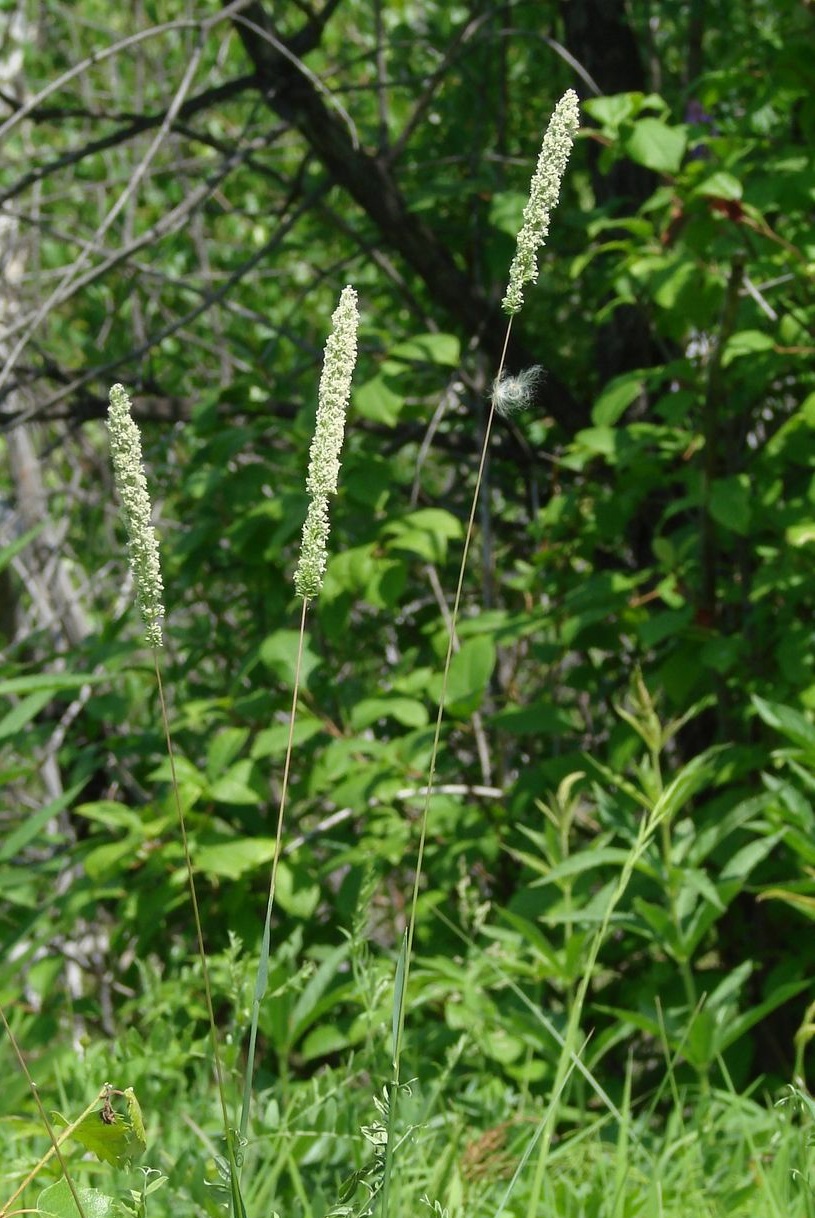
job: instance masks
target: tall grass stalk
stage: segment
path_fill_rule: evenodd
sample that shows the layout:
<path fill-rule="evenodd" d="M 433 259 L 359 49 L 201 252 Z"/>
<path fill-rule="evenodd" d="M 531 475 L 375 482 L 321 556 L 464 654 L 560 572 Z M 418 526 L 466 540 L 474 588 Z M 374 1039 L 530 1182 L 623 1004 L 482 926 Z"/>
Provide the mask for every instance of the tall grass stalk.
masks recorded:
<path fill-rule="evenodd" d="M 386 1156 L 381 1199 L 381 1212 L 387 1216 L 396 1122 L 407 995 L 419 892 L 427 837 L 430 804 L 432 798 L 451 661 L 456 641 L 456 630 L 469 551 L 495 414 L 518 408 L 527 403 L 540 373 L 537 369 L 528 371 L 524 380 L 515 379 L 508 393 L 504 370 L 513 317 L 522 308 L 524 284 L 538 280 L 537 253 L 548 235 L 551 213 L 559 201 L 560 187 L 579 125 L 578 95 L 570 88 L 557 104 L 544 136 L 510 270 L 508 284 L 502 305 L 509 318 L 487 418 L 470 512 L 468 518 L 453 606 L 448 626 L 448 638 L 424 800 L 420 821 L 419 841 L 408 923 L 402 949 L 395 988 L 393 1052 Z"/>
<path fill-rule="evenodd" d="M 303 529 L 300 557 L 294 578 L 295 590 L 302 601 L 293 691 L 267 903 L 252 1005 L 240 1122 L 240 1137 L 246 1138 L 250 1110 L 260 1006 L 267 988 L 272 918 L 282 840 L 308 606 L 321 589 L 327 561 L 327 545 L 329 534 L 329 497 L 337 493 L 341 449 L 345 427 L 345 421 L 357 351 L 358 310 L 356 291 L 346 285 L 332 318 L 332 331 L 326 343 L 319 389 L 315 430 L 310 450 L 306 487 L 310 500 Z"/>
<path fill-rule="evenodd" d="M 245 1211 L 239 1191 L 237 1165 L 226 1099 L 224 1077 L 212 997 L 212 991 L 186 823 L 178 786 L 173 745 L 160 670 L 159 651 L 163 644 L 161 622 L 164 614 L 158 542 L 151 521 L 152 509 L 143 466 L 140 432 L 132 418 L 130 397 L 120 383 L 110 389 L 108 420 L 111 454 L 115 480 L 127 533 L 129 558 L 136 588 L 137 603 L 144 624 L 146 641 L 152 650 L 164 735 L 170 767 L 173 796 L 179 827 L 202 974 L 213 1062 L 230 1172 L 231 1199 L 234 1218 L 242 1218 Z"/>

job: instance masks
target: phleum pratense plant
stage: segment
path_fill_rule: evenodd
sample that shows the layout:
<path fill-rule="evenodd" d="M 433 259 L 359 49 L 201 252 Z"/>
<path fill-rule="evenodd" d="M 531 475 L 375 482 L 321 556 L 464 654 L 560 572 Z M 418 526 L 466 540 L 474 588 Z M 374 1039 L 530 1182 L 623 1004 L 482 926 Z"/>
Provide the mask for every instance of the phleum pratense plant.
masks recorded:
<path fill-rule="evenodd" d="M 502 306 L 509 315 L 502 357 L 493 387 L 463 549 L 454 601 L 448 624 L 448 642 L 420 824 L 418 848 L 409 918 L 397 964 L 394 1000 L 392 1078 L 390 1086 L 387 1151 L 382 1190 L 381 1212 L 387 1218 L 395 1136 L 397 1104 L 400 1087 L 400 1066 L 412 948 L 433 788 L 450 670 L 467 561 L 492 427 L 495 414 L 508 415 L 529 405 L 543 374 L 543 369 L 536 366 L 515 377 L 505 377 L 504 363 L 513 317 L 522 309 L 524 284 L 538 280 L 537 254 L 548 233 L 551 213 L 559 199 L 560 187 L 579 125 L 578 95 L 570 88 L 557 103 L 545 133 L 509 274 L 509 282 Z"/>
<path fill-rule="evenodd" d="M 163 588 L 156 535 L 151 523 L 151 504 L 143 467 L 140 433 L 131 416 L 131 401 L 123 385 L 115 384 L 110 390 L 108 420 L 110 447 L 115 480 L 127 532 L 130 563 L 136 585 L 137 603 L 145 628 L 146 640 L 151 647 L 162 647 L 161 620 L 164 614 L 162 600 Z"/>
<path fill-rule="evenodd" d="M 232 1131 L 230 1125 L 208 965 L 190 847 L 176 773 L 174 753 L 162 683 L 158 650 L 162 645 L 161 620 L 164 614 L 158 543 L 150 522 L 152 509 L 143 467 L 140 433 L 131 416 L 131 401 L 123 385 L 117 384 L 110 389 L 108 421 L 113 469 L 127 531 L 130 563 L 136 586 L 138 606 L 144 623 L 146 640 L 153 649 L 156 679 L 171 775 L 171 780 L 186 870 L 209 1023 L 212 1058 L 221 1110 L 226 1148 L 233 1218 L 241 1218 L 245 1211 L 239 1188 L 238 1171 Z"/>
<path fill-rule="evenodd" d="M 357 295 L 352 287 L 346 285 L 332 318 L 332 331 L 326 343 L 323 369 L 320 380 L 315 431 L 311 445 L 306 487 L 311 499 L 303 528 L 300 558 L 294 580 L 296 593 L 305 600 L 313 599 L 321 589 L 326 566 L 329 525 L 328 498 L 336 494 L 340 464 L 339 456 L 344 435 L 346 411 L 350 396 L 351 380 L 356 360 L 358 316 Z"/>
<path fill-rule="evenodd" d="M 548 235 L 551 214 L 558 202 L 561 184 L 579 125 L 579 104 L 577 94 L 570 88 L 556 105 L 544 136 L 535 172 L 532 178 L 528 202 L 524 209 L 522 226 L 517 237 L 516 252 L 510 268 L 508 287 L 501 306 L 510 315 L 518 314 L 523 304 L 523 285 L 528 282 L 536 282 L 538 276 L 537 253 Z"/>
<path fill-rule="evenodd" d="M 240 1123 L 241 1138 L 247 1134 L 260 1007 L 266 990 L 271 940 L 271 929 L 289 778 L 308 603 L 320 592 L 326 567 L 329 530 L 329 497 L 337 493 L 341 450 L 345 429 L 345 422 L 357 352 L 357 331 L 359 320 L 356 291 L 347 285 L 343 290 L 332 318 L 332 330 L 326 343 L 319 389 L 315 430 L 310 449 L 306 486 L 310 499 L 302 534 L 301 552 L 294 579 L 295 591 L 302 601 L 294 684 L 267 904 L 252 1006 Z"/>

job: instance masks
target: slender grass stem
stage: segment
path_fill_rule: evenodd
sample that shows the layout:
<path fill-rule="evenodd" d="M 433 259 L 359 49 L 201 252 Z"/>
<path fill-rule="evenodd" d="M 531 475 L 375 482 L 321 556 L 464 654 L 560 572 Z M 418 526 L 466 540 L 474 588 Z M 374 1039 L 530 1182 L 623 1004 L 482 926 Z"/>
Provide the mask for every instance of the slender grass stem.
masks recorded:
<path fill-rule="evenodd" d="M 291 762 L 296 714 L 299 690 L 308 602 L 304 597 L 302 604 L 292 701 L 289 719 L 289 729 L 284 764 L 268 896 L 253 1000 L 240 1122 L 240 1134 L 243 1139 L 247 1132 L 252 1090 L 257 1036 L 261 1003 L 267 988 L 271 933 L 271 923 L 275 897 L 278 869 L 282 848 L 282 838 Z"/>
<path fill-rule="evenodd" d="M 194 870 L 183 809 L 180 797 L 175 764 L 175 758 L 159 663 L 158 650 L 154 648 L 155 671 L 163 726 L 171 776 L 171 783 L 179 828 L 194 922 L 208 1017 L 214 1069 L 226 1140 L 231 1162 L 233 1151 L 224 1081 L 224 1075 L 219 1046 L 208 964 L 194 874 Z"/>
<path fill-rule="evenodd" d="M 25 1178 L 12 1195 L 0 1209 L 0 1216 L 5 1215 L 16 1199 L 20 1196 L 43 1167 L 56 1155 L 65 1180 L 81 1218 L 85 1218 L 85 1213 L 78 1192 L 61 1151 L 61 1144 L 69 1138 L 80 1123 L 92 1112 L 99 1100 L 99 1096 L 95 1097 L 79 1117 L 60 1133 L 57 1138 L 41 1100 L 37 1086 L 29 1072 L 25 1058 L 19 1046 L 2 1007 L 0 1005 L 0 1019 L 21 1069 L 27 1081 L 39 1113 L 51 1143 L 51 1147 L 33 1168 L 28 1173 Z"/>

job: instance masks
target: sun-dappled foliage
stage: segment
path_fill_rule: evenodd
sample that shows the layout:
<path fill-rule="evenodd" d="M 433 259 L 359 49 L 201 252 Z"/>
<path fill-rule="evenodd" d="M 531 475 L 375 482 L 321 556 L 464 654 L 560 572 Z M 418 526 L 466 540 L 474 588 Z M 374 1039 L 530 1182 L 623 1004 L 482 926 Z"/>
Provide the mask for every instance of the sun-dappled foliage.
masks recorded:
<path fill-rule="evenodd" d="M 340 289 L 351 283 L 359 297 L 358 353 L 323 588 L 308 618 L 252 1120 L 242 1171 L 248 1213 L 360 1214 L 374 1181 L 391 1051 L 394 967 L 407 921 L 452 602 L 506 322 L 500 307 L 544 126 L 566 88 L 580 94 L 581 126 L 534 284 L 511 328 L 506 370 L 527 376 L 527 410 L 495 417 L 463 588 L 429 817 L 405 1029 L 399 1184 L 391 1211 L 493 1215 L 532 1138 L 552 1139 L 544 1179 L 535 1179 L 536 1148 L 513 1188 L 512 1212 L 600 1215 L 702 1212 L 810 1215 L 815 881 L 815 360 L 815 168 L 815 9 L 801 0 L 428 2 L 340 0 L 105 4 L 0 4 L 0 356 L 0 681 L 5 703 L 0 725 L 0 999 L 47 1108 L 73 1120 L 107 1081 L 138 1096 L 151 1141 L 129 1213 L 221 1213 L 226 1197 L 203 992 L 152 660 L 140 637 L 103 420 L 112 383 L 126 385 L 141 432 L 164 578 L 163 676 L 231 1101 L 238 1101 L 288 735 L 300 608 L 294 587 L 323 349 Z M 8 1046 L 0 1126 L 8 1197 L 49 1144 Z M 571 1011 L 580 1003 L 579 1060 L 565 1084 L 554 1129 L 543 1129 Z M 77 1213 L 63 1193 L 40 1199 L 40 1212 Z M 110 1172 L 89 1171 L 82 1184 L 112 1190 Z"/>

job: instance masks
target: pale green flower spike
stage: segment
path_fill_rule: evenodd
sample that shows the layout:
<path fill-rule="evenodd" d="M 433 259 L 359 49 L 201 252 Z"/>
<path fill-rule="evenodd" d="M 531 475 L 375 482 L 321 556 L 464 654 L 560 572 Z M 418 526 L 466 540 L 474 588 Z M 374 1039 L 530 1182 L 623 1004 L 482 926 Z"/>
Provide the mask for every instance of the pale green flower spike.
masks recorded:
<path fill-rule="evenodd" d="M 357 293 L 348 285 L 341 294 L 338 306 L 332 317 L 332 330 L 325 347 L 323 369 L 320 381 L 315 432 L 311 443 L 306 487 L 311 499 L 303 529 L 300 557 L 295 575 L 296 594 L 308 600 L 315 597 L 321 588 L 327 560 L 327 544 L 329 533 L 328 495 L 336 494 L 340 464 L 339 457 L 344 434 L 346 413 L 357 352 L 357 332 L 358 322 Z"/>
<path fill-rule="evenodd" d="M 108 420 L 111 453 L 115 479 L 127 531 L 130 562 L 136 585 L 138 607 L 145 626 L 145 638 L 152 647 L 162 647 L 160 620 L 165 613 L 161 600 L 163 585 L 160 570 L 158 543 L 151 523 L 151 505 L 143 468 L 140 433 L 130 414 L 131 402 L 123 385 L 117 384 L 110 389 Z"/>
<path fill-rule="evenodd" d="M 516 252 L 510 269 L 508 289 L 501 305 L 506 313 L 515 314 L 521 310 L 523 303 L 523 284 L 538 281 L 537 253 L 548 235 L 550 216 L 558 202 L 560 187 L 579 125 L 579 107 L 577 94 L 570 88 L 556 105 L 544 137 L 541 150 L 531 183 L 529 199 L 523 213 L 523 224 L 517 238 Z"/>

